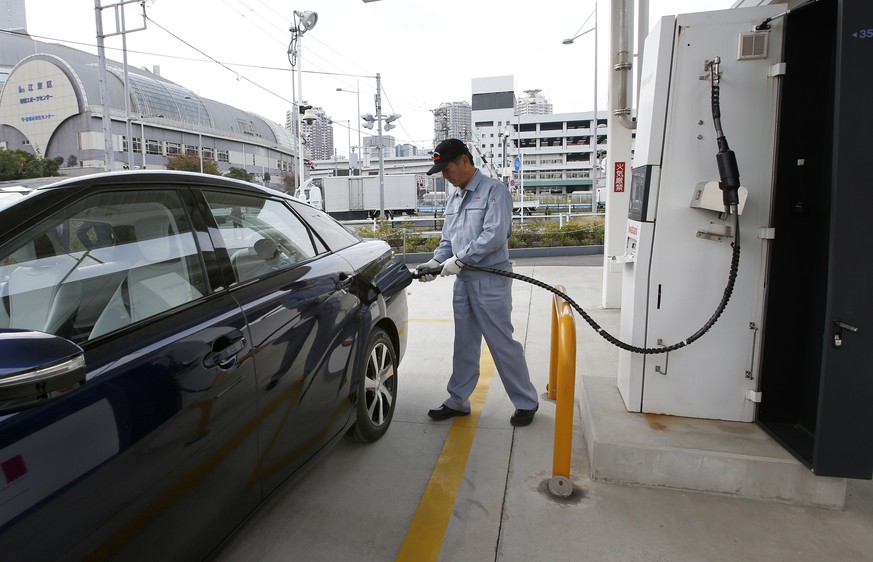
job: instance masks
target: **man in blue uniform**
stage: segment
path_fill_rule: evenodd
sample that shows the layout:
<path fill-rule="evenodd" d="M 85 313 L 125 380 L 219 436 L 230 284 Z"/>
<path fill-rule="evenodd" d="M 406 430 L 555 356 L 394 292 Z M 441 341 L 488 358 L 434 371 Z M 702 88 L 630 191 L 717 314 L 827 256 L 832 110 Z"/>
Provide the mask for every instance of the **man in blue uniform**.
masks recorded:
<path fill-rule="evenodd" d="M 447 387 L 449 397 L 440 407 L 427 412 L 433 420 L 442 420 L 471 413 L 469 399 L 478 381 L 481 343 L 483 336 L 493 358 L 506 392 L 516 409 L 510 420 L 513 426 L 524 426 L 531 423 L 538 408 L 537 392 L 531 381 L 521 344 L 513 339 L 511 317 L 511 279 L 466 267 L 465 264 L 511 271 L 508 249 L 508 240 L 512 224 L 512 199 L 507 187 L 499 181 L 485 176 L 473 164 L 473 157 L 466 145 L 458 139 L 448 139 L 438 145 L 433 154 L 434 166 L 426 173 L 430 175 L 440 172 L 447 181 L 458 188 L 447 200 L 441 240 L 432 259 L 416 269 L 430 269 L 441 267 L 440 276 L 458 275 L 454 283 L 453 306 L 455 325 L 453 368 Z M 432 281 L 436 275 L 424 275 L 421 281 Z"/>

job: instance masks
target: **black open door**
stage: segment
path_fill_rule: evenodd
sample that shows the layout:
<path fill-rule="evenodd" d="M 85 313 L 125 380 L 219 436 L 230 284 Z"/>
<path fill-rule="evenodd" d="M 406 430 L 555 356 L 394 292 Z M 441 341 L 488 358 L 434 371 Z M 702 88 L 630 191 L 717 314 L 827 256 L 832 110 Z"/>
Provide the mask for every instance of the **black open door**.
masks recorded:
<path fill-rule="evenodd" d="M 870 132 L 873 126 L 873 4 L 867 0 L 823 0 L 794 10 L 787 17 L 785 54 L 787 71 L 783 83 L 773 224 L 776 234 L 770 257 L 766 318 L 761 375 L 762 400 L 758 413 L 759 424 L 818 475 L 871 479 L 873 472 L 873 313 L 873 188 Z"/>

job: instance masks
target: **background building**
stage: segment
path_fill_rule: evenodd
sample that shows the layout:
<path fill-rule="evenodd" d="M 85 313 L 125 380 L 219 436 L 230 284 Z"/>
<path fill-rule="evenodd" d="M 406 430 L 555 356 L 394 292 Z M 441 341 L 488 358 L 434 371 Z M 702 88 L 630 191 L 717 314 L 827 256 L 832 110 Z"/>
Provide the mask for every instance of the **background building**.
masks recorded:
<path fill-rule="evenodd" d="M 192 90 L 161 77 L 157 68 L 152 71 L 129 66 L 127 86 L 122 63 L 107 59 L 108 115 L 111 119 L 109 151 L 104 140 L 103 118 L 104 112 L 100 90 L 98 57 L 66 46 L 36 41 L 23 33 L 0 32 L 0 68 L 10 68 L 0 92 L 0 148 L 23 149 L 43 157 L 61 157 L 67 165 L 80 169 L 140 167 L 163 168 L 168 158 L 182 153 L 214 160 L 222 172 L 237 166 L 261 178 L 268 171 L 274 182 L 281 182 L 282 174 L 295 172 L 297 151 L 291 135 L 283 126 L 259 116 L 216 101 L 200 97 Z M 125 107 L 125 96 L 129 101 L 129 113 Z"/>
<path fill-rule="evenodd" d="M 501 177 L 528 192 L 539 193 L 567 193 L 592 190 L 603 176 L 598 168 L 607 149 L 606 116 L 600 117 L 595 126 L 594 111 L 551 114 L 551 103 L 539 94 L 540 90 L 525 90 L 526 96 L 516 103 L 513 75 L 472 79 L 473 153 L 477 160 L 477 166 L 495 177 Z M 521 169 L 518 173 L 513 170 L 513 160 L 520 155 Z"/>
<path fill-rule="evenodd" d="M 395 155 L 399 157 L 417 156 L 421 150 L 416 146 L 408 143 L 404 143 L 396 146 Z"/>
<path fill-rule="evenodd" d="M 464 101 L 450 102 L 441 104 L 438 108 L 432 111 L 434 115 L 434 147 L 443 140 L 449 138 L 456 138 L 466 142 L 471 140 L 472 129 L 471 128 L 471 109 L 470 104 Z"/>
<path fill-rule="evenodd" d="M 365 166 L 368 161 L 372 163 L 377 162 L 379 157 L 378 142 L 378 136 L 364 136 L 362 141 L 364 150 Z M 383 158 L 395 157 L 396 145 L 396 139 L 393 135 L 382 134 L 383 146 Z"/>
<path fill-rule="evenodd" d="M 553 113 L 553 105 L 544 96 L 540 94 L 541 90 L 537 89 L 523 91 L 527 95 L 517 100 L 517 111 L 519 115 L 544 115 Z"/>
<path fill-rule="evenodd" d="M 312 108 L 318 118 L 311 123 L 303 122 L 302 126 L 305 145 L 308 147 L 309 158 L 313 160 L 326 160 L 335 158 L 333 132 L 332 122 L 321 107 Z"/>
<path fill-rule="evenodd" d="M 0 29 L 16 32 L 26 32 L 26 21 L 25 4 L 24 0 L 5 0 L 0 3 Z"/>

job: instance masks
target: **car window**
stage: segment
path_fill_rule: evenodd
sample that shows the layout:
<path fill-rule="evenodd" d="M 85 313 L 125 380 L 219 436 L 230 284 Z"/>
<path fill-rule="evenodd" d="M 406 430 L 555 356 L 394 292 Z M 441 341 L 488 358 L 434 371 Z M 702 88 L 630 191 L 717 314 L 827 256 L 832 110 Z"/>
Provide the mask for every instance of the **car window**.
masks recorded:
<path fill-rule="evenodd" d="M 292 267 L 296 264 L 314 257 L 317 253 L 311 233 L 302 221 L 280 201 L 254 195 L 206 191 L 204 195 L 221 234 L 223 244 L 227 250 L 238 281 L 245 281 Z"/>
<path fill-rule="evenodd" d="M 22 234 L 0 247 L 0 327 L 36 330 L 59 335 L 79 343 L 166 311 L 201 297 L 207 291 L 205 277 L 193 235 L 178 194 L 169 190 L 100 193 L 89 196 L 25 230 Z"/>
<path fill-rule="evenodd" d="M 308 223 L 331 250 L 337 251 L 355 244 L 361 241 L 361 238 L 355 233 L 345 227 L 327 214 L 320 210 L 305 204 L 294 204 L 294 209 L 301 214 Z"/>

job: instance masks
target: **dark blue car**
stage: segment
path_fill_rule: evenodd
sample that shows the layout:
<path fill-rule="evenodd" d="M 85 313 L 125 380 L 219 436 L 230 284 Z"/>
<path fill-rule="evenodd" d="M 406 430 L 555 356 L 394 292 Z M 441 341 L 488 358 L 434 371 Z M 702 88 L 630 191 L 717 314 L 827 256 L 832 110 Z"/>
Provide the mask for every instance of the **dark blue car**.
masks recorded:
<path fill-rule="evenodd" d="M 390 425 L 397 398 L 397 368 L 405 349 L 409 272 L 384 242 L 359 238 L 322 212 L 279 192 L 220 177 L 174 172 L 133 171 L 82 177 L 37 188 L 0 187 L 0 557 L 3 561 L 68 559 L 193 560 L 208 556 L 264 499 L 344 435 L 365 443 L 379 439 Z"/>

